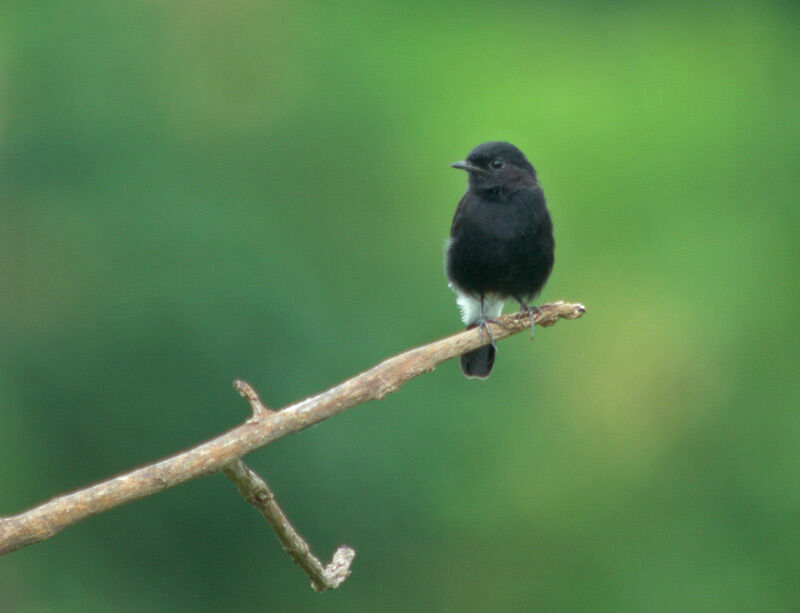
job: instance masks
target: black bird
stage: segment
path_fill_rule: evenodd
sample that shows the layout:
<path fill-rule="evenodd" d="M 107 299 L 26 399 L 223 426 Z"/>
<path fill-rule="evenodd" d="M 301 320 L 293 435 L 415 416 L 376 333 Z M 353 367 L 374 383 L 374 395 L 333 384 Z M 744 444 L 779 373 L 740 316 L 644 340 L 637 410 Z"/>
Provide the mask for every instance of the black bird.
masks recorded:
<path fill-rule="evenodd" d="M 542 289 L 551 273 L 554 261 L 554 240 L 552 224 L 542 189 L 538 184 L 534 168 L 519 149 L 507 142 L 487 142 L 473 149 L 465 160 L 450 165 L 468 172 L 469 186 L 456 209 L 446 250 L 446 274 L 456 294 L 463 322 L 470 328 L 480 326 L 487 332 L 489 344 L 461 356 L 461 368 L 466 377 L 487 378 L 492 370 L 496 349 L 487 323 L 500 316 L 505 299 L 512 298 L 520 304 L 521 312 L 532 316 L 537 307 L 531 307 L 530 302 Z"/>

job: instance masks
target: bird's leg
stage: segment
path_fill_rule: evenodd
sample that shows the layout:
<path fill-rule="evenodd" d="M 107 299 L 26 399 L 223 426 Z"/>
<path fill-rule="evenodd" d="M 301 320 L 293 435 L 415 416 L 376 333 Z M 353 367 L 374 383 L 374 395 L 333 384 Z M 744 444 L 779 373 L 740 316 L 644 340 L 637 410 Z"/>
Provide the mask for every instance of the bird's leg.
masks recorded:
<path fill-rule="evenodd" d="M 486 316 L 485 311 L 484 298 L 481 294 L 481 315 L 479 321 L 477 325 L 481 327 L 486 333 L 489 339 L 491 345 L 497 352 L 497 347 L 495 341 L 488 324 L 490 323 L 494 323 L 503 327 L 507 327 L 497 321 L 490 319 Z"/>
<path fill-rule="evenodd" d="M 526 314 L 530 319 L 531 338 L 533 341 L 534 333 L 534 314 L 541 316 L 543 311 L 537 306 L 529 304 L 518 296 L 514 296 L 514 299 L 518 301 L 520 305 L 520 313 L 517 318 L 520 319 Z"/>

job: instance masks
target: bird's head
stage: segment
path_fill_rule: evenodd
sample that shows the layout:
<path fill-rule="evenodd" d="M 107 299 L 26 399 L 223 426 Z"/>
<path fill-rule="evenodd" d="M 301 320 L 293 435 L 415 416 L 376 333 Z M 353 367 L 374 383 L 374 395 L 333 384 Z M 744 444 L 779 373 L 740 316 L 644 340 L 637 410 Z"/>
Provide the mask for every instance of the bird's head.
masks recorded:
<path fill-rule="evenodd" d="M 536 174 L 533 167 L 522 152 L 512 144 L 505 142 L 487 142 L 478 146 L 471 151 L 465 160 L 453 163 L 451 167 L 468 171 L 470 188 L 477 190 L 516 189 L 525 185 L 536 184 Z"/>

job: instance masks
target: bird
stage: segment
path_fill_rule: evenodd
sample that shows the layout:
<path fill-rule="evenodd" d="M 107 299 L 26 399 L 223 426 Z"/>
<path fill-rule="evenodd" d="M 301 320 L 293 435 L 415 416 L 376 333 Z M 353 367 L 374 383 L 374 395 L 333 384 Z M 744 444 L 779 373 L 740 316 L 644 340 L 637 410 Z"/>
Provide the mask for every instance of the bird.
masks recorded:
<path fill-rule="evenodd" d="M 552 221 L 535 170 L 522 151 L 509 142 L 493 141 L 477 145 L 464 160 L 449 165 L 468 172 L 468 189 L 457 205 L 445 251 L 445 272 L 450 286 L 455 292 L 462 320 L 468 329 L 481 327 L 488 337 L 487 344 L 461 356 L 461 370 L 466 377 L 486 379 L 493 370 L 496 348 L 488 323 L 496 323 L 506 300 L 513 299 L 520 304 L 520 316 L 529 315 L 533 335 L 533 313 L 540 310 L 530 304 L 543 288 L 552 272 L 555 246 Z"/>

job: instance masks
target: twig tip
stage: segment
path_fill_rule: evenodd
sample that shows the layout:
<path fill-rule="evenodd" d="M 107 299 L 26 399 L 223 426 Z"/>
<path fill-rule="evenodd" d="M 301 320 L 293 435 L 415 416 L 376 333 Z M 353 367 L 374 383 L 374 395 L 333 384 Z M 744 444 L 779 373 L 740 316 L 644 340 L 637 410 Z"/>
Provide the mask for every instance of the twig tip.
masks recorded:
<path fill-rule="evenodd" d="M 235 379 L 233 382 L 233 386 L 234 390 L 245 398 L 248 392 L 252 392 L 252 388 L 246 381 L 239 379 Z"/>
<path fill-rule="evenodd" d="M 355 550 L 348 546 L 343 545 L 338 548 L 332 557 L 331 561 L 325 568 L 323 572 L 324 585 L 325 589 L 336 589 L 348 578 L 351 573 L 351 564 L 356 555 Z"/>
<path fill-rule="evenodd" d="M 250 384 L 243 380 L 238 379 L 233 382 L 234 389 L 251 405 L 253 413 L 252 418 L 257 420 L 266 415 L 273 412 L 265 406 L 256 392 Z"/>

